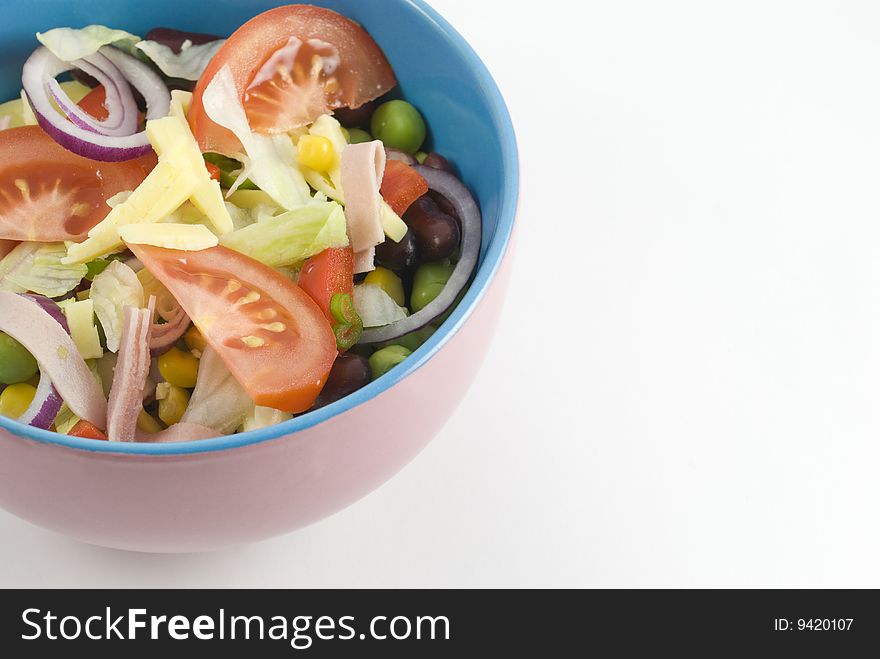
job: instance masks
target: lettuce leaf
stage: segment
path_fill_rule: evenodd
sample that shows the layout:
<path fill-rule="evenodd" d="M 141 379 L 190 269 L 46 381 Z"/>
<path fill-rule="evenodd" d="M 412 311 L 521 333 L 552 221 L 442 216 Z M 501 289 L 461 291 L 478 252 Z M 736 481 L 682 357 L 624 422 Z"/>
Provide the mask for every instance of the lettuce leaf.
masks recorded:
<path fill-rule="evenodd" d="M 25 242 L 20 244 L 0 261 L 0 290 L 22 293 L 29 291 L 48 297 L 59 297 L 75 289 L 88 272 L 85 264 L 63 265 L 60 260 L 66 256 L 67 249 L 63 243 L 39 243 Z"/>
<path fill-rule="evenodd" d="M 272 217 L 262 219 L 258 222 L 221 237 L 220 241 L 222 245 L 251 257 L 271 267 L 291 266 L 332 247 L 343 247 L 348 245 L 345 216 L 342 207 L 333 201 L 319 204 L 313 204 Z"/>
<path fill-rule="evenodd" d="M 65 62 L 72 62 L 96 53 L 102 46 L 113 45 L 133 55 L 135 44 L 140 41 L 139 37 L 125 31 L 112 29 L 102 25 L 90 25 L 82 29 L 66 28 L 56 28 L 43 33 L 37 33 L 36 37 L 44 46 L 60 59 Z"/>
<path fill-rule="evenodd" d="M 141 41 L 136 44 L 136 48 L 146 54 L 149 59 L 153 61 L 164 74 L 169 77 L 193 81 L 197 81 L 207 66 L 209 62 L 223 45 L 226 40 L 219 40 L 199 45 L 190 45 L 182 49 L 180 53 L 176 53 L 167 46 L 156 41 Z"/>
<path fill-rule="evenodd" d="M 205 111 L 211 120 L 231 131 L 243 145 L 246 154 L 225 154 L 246 163 L 239 177 L 241 181 L 249 179 L 286 210 L 293 210 L 310 202 L 310 189 L 302 174 L 296 166 L 297 160 L 296 148 L 288 135 L 284 134 L 272 136 L 258 134 L 251 131 L 244 109 L 229 67 L 225 65 L 207 86 L 202 98 Z"/>
<path fill-rule="evenodd" d="M 407 309 L 399 306 L 381 287 L 368 284 L 361 284 L 354 287 L 353 301 L 355 310 L 361 318 L 365 328 L 385 326 L 404 319 L 409 315 Z"/>
<path fill-rule="evenodd" d="M 144 291 L 136 273 L 128 266 L 118 261 L 113 261 L 103 272 L 95 277 L 89 295 L 94 305 L 94 309 L 104 331 L 107 349 L 114 353 L 118 351 L 121 339 L 125 307 L 130 306 L 141 309 L 144 305 Z"/>

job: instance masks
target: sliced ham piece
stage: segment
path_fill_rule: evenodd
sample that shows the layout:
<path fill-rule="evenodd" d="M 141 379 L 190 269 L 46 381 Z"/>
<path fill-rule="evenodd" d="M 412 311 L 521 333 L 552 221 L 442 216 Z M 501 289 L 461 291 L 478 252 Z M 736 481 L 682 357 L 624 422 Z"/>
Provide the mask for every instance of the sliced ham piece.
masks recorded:
<path fill-rule="evenodd" d="M 381 220 L 381 200 L 380 189 L 385 170 L 386 158 L 385 149 L 380 141 L 371 142 L 347 146 L 342 153 L 341 162 L 341 178 L 346 200 L 345 213 L 350 244 L 355 253 L 365 253 L 364 257 L 360 260 L 360 265 L 367 269 L 358 269 L 358 259 L 355 268 L 356 273 L 372 270 L 372 257 L 368 258 L 369 251 L 386 240 Z"/>
<path fill-rule="evenodd" d="M 353 266 L 354 268 L 353 272 L 356 274 L 368 272 L 375 270 L 375 266 L 374 262 L 375 256 L 375 247 L 370 247 L 372 248 L 355 253 L 354 256 Z"/>
<path fill-rule="evenodd" d="M 20 342 L 34 357 L 40 365 L 42 374 L 48 377 L 60 395 L 74 414 L 102 429 L 106 426 L 107 404 L 100 386 L 93 376 L 69 334 L 56 320 L 31 299 L 6 291 L 0 291 L 0 329 Z"/>
<path fill-rule="evenodd" d="M 152 331 L 155 299 L 151 297 L 149 308 L 145 309 L 126 307 L 119 352 L 109 399 L 107 415 L 107 433 L 109 441 L 132 442 L 137 440 L 137 419 L 143 406 L 143 395 L 150 369 L 151 360 L 150 351 L 150 335 Z"/>

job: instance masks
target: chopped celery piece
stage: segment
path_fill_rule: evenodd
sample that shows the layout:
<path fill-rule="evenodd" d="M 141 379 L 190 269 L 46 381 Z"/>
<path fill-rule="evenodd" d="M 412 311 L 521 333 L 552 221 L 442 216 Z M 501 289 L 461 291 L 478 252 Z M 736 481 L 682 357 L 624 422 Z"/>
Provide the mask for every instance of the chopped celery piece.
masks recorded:
<path fill-rule="evenodd" d="M 267 407 L 255 406 L 253 410 L 249 412 L 242 425 L 242 430 L 246 432 L 272 426 L 284 422 L 293 418 L 291 414 L 283 412 Z"/>
<path fill-rule="evenodd" d="M 73 427 L 80 421 L 80 418 L 74 414 L 66 404 L 62 404 L 61 408 L 56 416 L 54 423 L 56 432 L 60 434 L 68 434 Z"/>
<path fill-rule="evenodd" d="M 221 237 L 221 244 L 273 267 L 289 266 L 300 262 L 329 248 L 348 246 L 348 241 L 344 213 L 341 207 L 333 201 L 308 206 L 262 221 Z"/>
<path fill-rule="evenodd" d="M 97 329 L 94 322 L 94 303 L 92 299 L 73 302 L 64 306 L 64 312 L 68 322 L 71 336 L 81 356 L 85 359 L 97 359 L 103 356 L 103 351 Z"/>

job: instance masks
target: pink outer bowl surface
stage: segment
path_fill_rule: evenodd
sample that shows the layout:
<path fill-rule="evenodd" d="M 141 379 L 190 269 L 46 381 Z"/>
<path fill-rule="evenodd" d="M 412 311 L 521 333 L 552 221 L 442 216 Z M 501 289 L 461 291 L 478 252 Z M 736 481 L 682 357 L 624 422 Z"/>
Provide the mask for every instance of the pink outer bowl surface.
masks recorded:
<path fill-rule="evenodd" d="M 398 384 L 366 402 L 307 429 L 242 448 L 184 455 L 150 456 L 87 451 L 23 438 L 0 429 L 0 505 L 19 517 L 86 542 L 121 549 L 155 552 L 197 552 L 259 540 L 300 528 L 344 508 L 382 484 L 416 456 L 437 433 L 465 395 L 478 370 L 496 327 L 509 277 L 509 254 L 473 314 L 435 355 Z"/>
<path fill-rule="evenodd" d="M 495 330 L 509 275 L 510 249 L 519 191 L 517 142 L 506 106 L 489 72 L 464 39 L 423 0 L 385 0 L 371 4 L 353 0 L 317 0 L 361 22 L 383 47 L 401 82 L 400 92 L 421 109 L 431 130 L 432 147 L 453 160 L 480 203 L 484 215 L 481 262 L 470 289 L 442 327 L 404 363 L 349 397 L 278 426 L 203 442 L 164 445 L 107 443 L 58 435 L 0 418 L 0 505 L 21 518 L 90 543 L 124 549 L 157 552 L 192 552 L 255 541 L 302 527 L 335 512 L 361 498 L 396 473 L 426 445 L 448 419 L 474 379 Z M 59 25 L 105 24 L 143 34 L 160 17 L 179 28 L 225 35 L 259 12 L 284 0 L 219 1 L 223 11 L 204 13 L 203 4 L 192 0 L 160 0 L 144 3 L 71 3 L 64 0 L 42 0 L 45 11 L 12 13 L 0 26 L 5 67 L 0 67 L 0 93 L 12 97 L 20 88 L 20 67 L 35 45 L 33 33 L 47 28 L 46 15 Z"/>

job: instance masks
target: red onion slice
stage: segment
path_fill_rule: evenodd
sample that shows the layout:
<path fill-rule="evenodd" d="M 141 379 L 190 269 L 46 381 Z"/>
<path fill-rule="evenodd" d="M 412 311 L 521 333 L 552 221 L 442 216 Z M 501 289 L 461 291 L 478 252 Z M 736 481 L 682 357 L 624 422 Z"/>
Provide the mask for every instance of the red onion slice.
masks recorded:
<path fill-rule="evenodd" d="M 38 295 L 24 295 L 37 304 L 61 326 L 69 336 L 70 331 L 66 316 L 60 307 L 52 300 L 46 297 Z"/>
<path fill-rule="evenodd" d="M 50 377 L 44 368 L 40 365 L 40 378 L 34 398 L 31 404 L 18 421 L 24 424 L 43 429 L 49 429 L 60 411 L 63 400 L 51 381 Z M 70 332 L 66 318 L 58 305 L 50 299 L 40 296 L 25 296 L 34 301 L 59 323 L 69 335 Z"/>
<path fill-rule="evenodd" d="M 23 67 L 22 84 L 40 126 L 54 139 L 65 148 L 86 158 L 101 161 L 122 161 L 139 157 L 151 151 L 151 146 L 144 131 L 124 136 L 103 135 L 83 128 L 69 121 L 54 110 L 47 87 L 48 81 L 69 67 L 44 47 L 39 47 L 29 58 Z M 100 51 L 144 96 L 148 104 L 147 119 L 166 116 L 170 108 L 170 93 L 161 78 L 145 65 L 129 55 L 110 47 L 105 47 Z"/>
<path fill-rule="evenodd" d="M 119 70 L 128 82 L 143 96 L 147 108 L 145 118 L 149 120 L 163 118 L 169 114 L 171 99 L 170 92 L 163 80 L 153 69 L 133 56 L 111 46 L 106 46 L 100 49 L 99 53 L 111 61 Z"/>
<path fill-rule="evenodd" d="M 452 306 L 469 283 L 478 263 L 482 236 L 481 214 L 477 204 L 467 187 L 453 175 L 444 171 L 423 166 L 415 166 L 414 169 L 426 179 L 430 190 L 440 194 L 451 203 L 461 221 L 461 256 L 449 280 L 439 295 L 423 309 L 407 318 L 383 327 L 366 330 L 358 343 L 363 344 L 375 344 L 393 340 L 422 328 L 441 316 Z"/>
<path fill-rule="evenodd" d="M 106 426 L 106 402 L 100 387 L 82 358 L 70 336 L 54 317 L 44 311 L 45 302 L 0 290 L 0 330 L 15 338 L 34 356 L 41 368 L 42 375 L 49 380 L 74 414 L 100 428 Z"/>
<path fill-rule="evenodd" d="M 20 423 L 43 429 L 49 429 L 54 422 L 64 402 L 57 390 L 52 383 L 50 377 L 44 369 L 40 366 L 40 380 L 33 401 L 23 415 L 17 419 Z"/>
<path fill-rule="evenodd" d="M 154 324 L 152 330 L 150 345 L 151 355 L 156 356 L 164 353 L 180 339 L 186 332 L 191 322 L 189 317 L 181 308 L 176 317 L 163 324 Z"/>
<path fill-rule="evenodd" d="M 48 89 L 59 108 L 74 124 L 88 131 L 111 136 L 127 136 L 136 133 L 138 128 L 138 109 L 130 87 L 122 73 L 109 59 L 99 53 L 95 54 L 85 59 L 74 62 L 66 68 L 77 68 L 91 75 L 105 88 L 105 105 L 108 110 L 108 117 L 104 120 L 97 120 L 72 101 L 55 78 L 48 78 Z"/>

